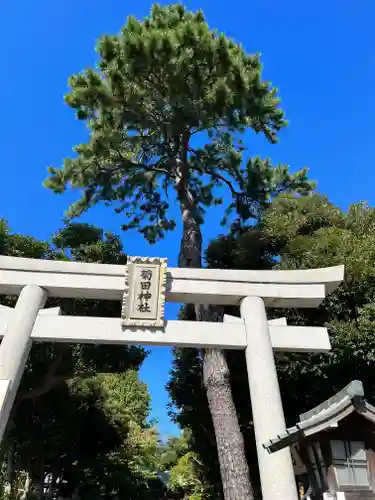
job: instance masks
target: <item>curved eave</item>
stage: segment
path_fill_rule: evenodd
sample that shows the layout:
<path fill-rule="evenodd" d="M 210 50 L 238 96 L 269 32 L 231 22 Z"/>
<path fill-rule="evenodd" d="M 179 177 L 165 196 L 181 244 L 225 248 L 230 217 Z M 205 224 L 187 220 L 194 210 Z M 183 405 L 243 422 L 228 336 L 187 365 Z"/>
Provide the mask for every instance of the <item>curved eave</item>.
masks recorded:
<path fill-rule="evenodd" d="M 365 418 L 375 424 L 375 410 L 374 406 L 370 405 L 369 403 L 365 402 L 365 404 L 363 408 L 358 408 L 357 411 Z"/>
<path fill-rule="evenodd" d="M 334 405 L 332 407 L 309 419 L 298 423 L 294 426 L 288 429 L 283 433 L 265 443 L 264 446 L 270 453 L 280 450 L 302 439 L 327 429 L 336 425 L 338 421 L 347 416 L 355 410 L 355 409 L 350 398 L 346 398 Z"/>
<path fill-rule="evenodd" d="M 375 408 L 364 400 L 362 383 L 358 381 L 354 381 L 336 395 L 309 412 L 301 415 L 301 421 L 281 434 L 271 439 L 263 445 L 270 453 L 280 450 L 300 440 L 320 432 L 336 426 L 338 422 L 346 417 L 354 411 L 356 411 L 369 421 L 375 423 Z"/>

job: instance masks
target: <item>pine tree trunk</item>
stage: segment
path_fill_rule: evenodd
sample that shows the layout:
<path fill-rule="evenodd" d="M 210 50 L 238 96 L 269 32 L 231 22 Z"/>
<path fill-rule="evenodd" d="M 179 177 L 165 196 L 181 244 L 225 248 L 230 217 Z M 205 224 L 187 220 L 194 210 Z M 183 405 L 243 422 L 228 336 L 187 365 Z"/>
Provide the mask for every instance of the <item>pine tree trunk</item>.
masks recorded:
<path fill-rule="evenodd" d="M 245 453 L 243 437 L 240 428 L 230 386 L 229 371 L 225 354 L 221 349 L 206 349 L 203 354 L 203 378 L 214 429 L 220 466 L 223 491 L 225 500 L 254 500 L 253 492 Z M 179 257 L 179 267 L 196 268 L 202 268 L 202 236 L 198 217 L 193 208 L 191 199 L 187 198 L 183 199 L 180 192 L 180 199 L 183 224 L 183 232 Z M 213 306 L 197 305 L 195 309 L 198 321 L 209 321 L 217 320 L 217 309 Z"/>

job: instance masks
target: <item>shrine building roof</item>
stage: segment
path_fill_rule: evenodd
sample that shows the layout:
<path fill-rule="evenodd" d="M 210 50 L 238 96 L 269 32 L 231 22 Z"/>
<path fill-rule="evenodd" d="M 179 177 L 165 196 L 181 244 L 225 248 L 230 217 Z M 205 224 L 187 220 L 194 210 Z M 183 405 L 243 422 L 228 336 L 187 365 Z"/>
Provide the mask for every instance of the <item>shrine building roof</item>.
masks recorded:
<path fill-rule="evenodd" d="M 365 399 L 363 385 L 361 381 L 356 380 L 349 383 L 346 387 L 324 402 L 307 412 L 300 415 L 300 421 L 293 427 L 287 428 L 285 432 L 274 437 L 262 445 L 270 454 L 293 444 L 302 439 L 306 438 L 322 431 L 337 427 L 338 422 L 354 412 L 358 413 L 371 422 L 375 423 L 375 407 L 369 404 Z"/>

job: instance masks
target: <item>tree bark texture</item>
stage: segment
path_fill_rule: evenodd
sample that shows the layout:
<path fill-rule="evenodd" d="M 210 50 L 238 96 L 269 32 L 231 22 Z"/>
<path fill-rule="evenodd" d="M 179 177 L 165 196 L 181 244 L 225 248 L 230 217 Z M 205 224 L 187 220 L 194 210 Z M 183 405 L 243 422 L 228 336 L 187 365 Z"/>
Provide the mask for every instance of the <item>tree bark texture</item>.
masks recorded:
<path fill-rule="evenodd" d="M 240 428 L 231 390 L 229 378 L 229 371 L 225 354 L 221 349 L 207 349 L 204 354 L 203 367 L 203 379 L 215 432 L 224 496 L 225 500 L 246 499 L 253 499 L 253 492 L 250 480 L 249 470 L 245 453 L 243 437 Z"/>
<path fill-rule="evenodd" d="M 254 500 L 253 492 L 245 452 L 244 443 L 231 390 L 228 365 L 224 351 L 217 349 L 206 349 L 203 354 L 203 379 L 214 429 L 220 466 L 223 491 L 225 500 Z M 196 268 L 202 268 L 202 237 L 199 219 L 193 202 L 186 190 L 183 197 L 181 190 L 179 194 L 183 224 L 183 232 L 179 257 L 179 267 Z M 197 305 L 195 308 L 197 321 L 221 321 L 222 317 L 215 306 Z"/>

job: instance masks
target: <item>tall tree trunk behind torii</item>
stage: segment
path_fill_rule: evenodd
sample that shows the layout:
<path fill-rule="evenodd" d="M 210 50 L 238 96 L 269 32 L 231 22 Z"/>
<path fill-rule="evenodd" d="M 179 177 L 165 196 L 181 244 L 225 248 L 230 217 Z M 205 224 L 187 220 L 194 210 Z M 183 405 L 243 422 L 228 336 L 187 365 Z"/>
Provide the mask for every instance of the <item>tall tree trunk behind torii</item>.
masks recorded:
<path fill-rule="evenodd" d="M 218 453 L 224 496 L 225 500 L 253 500 L 253 492 L 250 480 L 249 470 L 245 454 L 244 441 L 240 428 L 231 390 L 228 365 L 224 351 L 217 349 L 205 349 L 203 353 L 203 379 L 214 429 Z M 179 267 L 202 268 L 202 236 L 198 217 L 187 194 L 184 200 L 180 194 L 180 200 L 183 223 L 183 232 L 179 257 Z M 222 319 L 215 306 L 197 305 L 195 309 L 198 321 L 217 321 Z"/>

